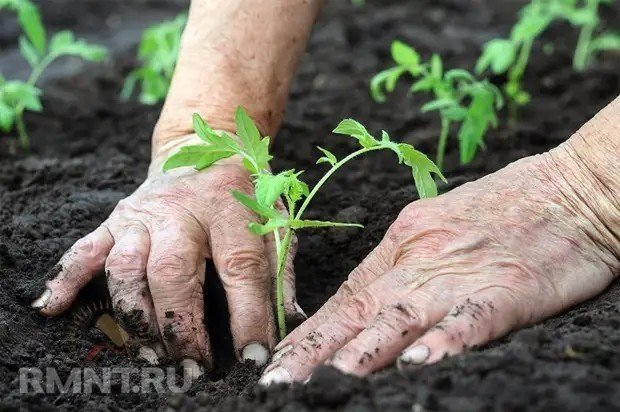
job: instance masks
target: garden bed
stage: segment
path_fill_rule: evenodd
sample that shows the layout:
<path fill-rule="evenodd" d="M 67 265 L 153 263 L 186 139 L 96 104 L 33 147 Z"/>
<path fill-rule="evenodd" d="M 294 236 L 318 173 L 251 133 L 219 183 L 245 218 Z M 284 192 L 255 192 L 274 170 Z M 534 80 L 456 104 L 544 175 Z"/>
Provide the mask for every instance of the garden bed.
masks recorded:
<path fill-rule="evenodd" d="M 190 409 L 201 405 L 219 410 L 531 410 L 618 410 L 620 406 L 620 288 L 616 281 L 603 295 L 556 318 L 515 333 L 484 348 L 404 374 L 391 367 L 367 379 L 347 378 L 328 368 L 317 371 L 309 384 L 265 389 L 255 387 L 260 371 L 251 365 L 235 365 L 222 302 L 214 303 L 218 290 L 211 267 L 207 290 L 208 322 L 215 345 L 216 369 L 196 382 L 187 394 L 83 394 L 19 395 L 18 368 L 22 367 L 55 367 L 65 374 L 74 367 L 147 366 L 123 353 L 104 351 L 92 360 L 85 359 L 91 347 L 105 340 L 95 329 L 83 328 L 72 334 L 74 322 L 70 316 L 46 320 L 28 307 L 39 291 L 46 273 L 72 243 L 102 223 L 119 200 L 133 191 L 144 179 L 150 156 L 150 135 L 160 108 L 117 101 L 124 76 L 133 65 L 132 54 L 125 45 L 118 45 L 109 64 L 58 76 L 47 81 L 44 114 L 28 116 L 34 149 L 30 156 L 0 155 L 0 409 L 44 409 L 126 410 L 152 408 Z M 439 127 L 434 116 L 419 114 L 420 101 L 411 101 L 403 84 L 382 106 L 372 101 L 367 90 L 370 77 L 389 64 L 389 45 L 396 37 L 414 45 L 424 56 L 439 52 L 450 67 L 472 67 L 484 41 L 506 34 L 522 1 L 395 0 L 369 2 L 359 9 L 344 1 L 330 1 L 314 32 L 307 54 L 302 60 L 283 127 L 276 139 L 274 170 L 297 167 L 311 183 L 318 179 L 316 144 L 328 148 L 338 155 L 351 149 L 351 140 L 329 134 L 341 118 L 352 116 L 375 131 L 385 128 L 396 140 L 401 139 L 432 155 Z M 533 94 L 533 103 L 522 110 L 518 127 L 490 132 L 486 148 L 469 167 L 460 167 L 454 141 L 450 141 L 445 173 L 450 183 L 439 188 L 441 192 L 488 174 L 519 158 L 548 150 L 560 143 L 620 92 L 620 59 L 607 55 L 583 74 L 576 74 L 570 65 L 575 31 L 561 24 L 552 28 L 542 39 L 554 44 L 553 54 L 545 54 L 536 46 L 525 87 Z M 317 310 L 378 241 L 402 208 L 415 197 L 408 172 L 379 154 L 368 156 L 339 172 L 322 192 L 307 217 L 360 221 L 365 230 L 318 230 L 301 233 L 296 263 L 299 302 L 309 314 Z M 49 0 L 41 2 L 46 22 L 52 28 L 69 28 L 86 35 L 114 31 L 114 23 L 133 15 L 176 15 L 183 2 Z M 16 35 L 5 17 L 0 18 L 0 68 Z M 107 296 L 101 282 L 89 286 L 77 305 Z M 619 21 L 619 8 L 604 10 L 607 21 Z M 57 10 L 79 14 L 80 19 L 71 19 Z"/>

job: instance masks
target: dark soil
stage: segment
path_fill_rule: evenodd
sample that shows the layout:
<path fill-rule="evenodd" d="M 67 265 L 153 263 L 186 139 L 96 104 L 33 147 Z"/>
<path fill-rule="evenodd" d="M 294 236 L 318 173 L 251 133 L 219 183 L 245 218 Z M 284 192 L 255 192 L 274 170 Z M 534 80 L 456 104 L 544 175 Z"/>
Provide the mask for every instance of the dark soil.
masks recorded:
<path fill-rule="evenodd" d="M 195 383 L 187 394 L 83 394 L 20 395 L 17 375 L 19 367 L 58 367 L 64 377 L 72 367 L 145 366 L 122 352 L 105 349 L 91 361 L 85 359 L 92 347 L 105 341 L 103 335 L 83 324 L 75 335 L 72 317 L 42 318 L 28 307 L 39 291 L 46 274 L 70 245 L 102 222 L 120 199 L 133 191 L 144 178 L 150 155 L 149 139 L 159 108 L 117 101 L 123 76 L 134 64 L 129 51 L 117 51 L 110 63 L 50 81 L 45 86 L 45 114 L 28 116 L 34 148 L 30 156 L 6 155 L 8 138 L 2 137 L 0 175 L 0 410 L 47 410 L 51 408 L 97 410 L 213 408 L 219 410 L 386 410 L 619 410 L 620 404 L 620 290 L 617 283 L 595 300 L 579 306 L 564 315 L 517 332 L 485 348 L 402 374 L 392 367 L 367 379 L 348 378 L 330 369 L 319 369 L 310 384 L 264 390 L 254 386 L 260 371 L 253 366 L 234 364 L 228 335 L 221 331 L 227 319 L 210 315 L 209 323 L 216 346 L 216 370 Z M 434 115 L 420 115 L 420 100 L 409 98 L 402 84 L 384 105 L 374 103 L 367 93 L 369 77 L 388 64 L 389 43 L 397 37 L 413 44 L 426 56 L 440 52 L 449 66 L 471 68 L 483 42 L 507 32 L 521 1 L 376 0 L 359 9 L 344 1 L 330 3 L 316 28 L 293 89 L 287 115 L 275 147 L 275 169 L 294 167 L 307 170 L 305 177 L 314 182 L 322 169 L 313 166 L 318 143 L 341 154 L 350 149 L 350 142 L 329 133 L 342 117 L 355 117 L 373 130 L 386 129 L 394 136 L 434 154 L 438 125 Z M 583 74 L 574 74 L 570 65 L 575 33 L 569 26 L 558 25 L 543 38 L 554 45 L 554 53 L 546 55 L 538 43 L 527 76 L 527 88 L 533 93 L 533 103 L 522 111 L 517 129 L 491 131 L 486 150 L 468 167 L 460 167 L 453 140 L 447 160 L 447 176 L 450 182 L 442 191 L 488 174 L 523 156 L 543 152 L 561 143 L 620 91 L 620 60 L 606 55 Z M 311 215 L 324 218 L 353 216 L 367 225 L 363 232 L 323 230 L 301 234 L 297 265 L 300 304 L 310 313 L 316 311 L 378 241 L 403 206 L 415 198 L 409 174 L 391 159 L 378 155 L 365 158 L 336 176 L 317 201 Z M 174 2 L 47 0 L 43 4 L 46 22 L 53 28 L 73 28 L 82 33 L 110 32 L 124 15 L 146 15 L 155 9 L 173 17 L 183 6 Z M 18 33 L 5 15 L 0 18 L 0 53 L 8 55 Z M 107 296 L 103 282 L 91 284 L 76 306 Z M 211 270 L 207 296 L 211 310 L 218 291 Z M 618 21 L 619 9 L 604 8 L 605 21 Z"/>

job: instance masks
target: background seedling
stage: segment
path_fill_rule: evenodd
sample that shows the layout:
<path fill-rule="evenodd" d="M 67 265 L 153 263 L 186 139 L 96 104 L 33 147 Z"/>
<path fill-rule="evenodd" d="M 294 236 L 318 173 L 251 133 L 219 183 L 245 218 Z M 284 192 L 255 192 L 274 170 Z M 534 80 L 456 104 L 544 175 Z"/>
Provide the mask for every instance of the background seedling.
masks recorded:
<path fill-rule="evenodd" d="M 202 170 L 211 166 L 219 160 L 236 155 L 241 158 L 245 167 L 252 176 L 254 187 L 254 196 L 236 191 L 231 194 L 246 207 L 255 212 L 261 219 L 260 223 L 251 223 L 248 228 L 253 234 L 260 235 L 274 234 L 278 260 L 276 272 L 276 308 L 280 338 L 286 336 L 286 328 L 283 301 L 283 273 L 294 231 L 305 228 L 330 227 L 362 227 L 358 224 L 303 219 L 303 214 L 319 190 L 334 173 L 350 161 L 363 154 L 380 150 L 390 150 L 396 154 L 398 161 L 410 167 L 420 197 L 430 197 L 438 194 L 433 174 L 446 181 L 438 167 L 425 155 L 410 145 L 392 141 L 387 132 L 383 131 L 379 140 L 368 132 L 364 126 L 352 119 L 345 119 L 334 129 L 334 133 L 349 136 L 357 140 L 361 148 L 340 159 L 326 149 L 318 147 L 324 156 L 320 157 L 316 163 L 329 163 L 330 168 L 312 189 L 300 179 L 301 171 L 288 170 L 272 175 L 267 164 L 272 157 L 269 152 L 270 137 L 263 137 L 245 110 L 240 107 L 236 110 L 235 119 L 239 142 L 225 132 L 217 132 L 211 129 L 199 115 L 195 114 L 193 120 L 195 132 L 206 143 L 183 147 L 166 161 L 163 167 L 164 171 L 183 166 L 191 166 L 198 170 Z M 276 209 L 276 202 L 283 197 L 285 202 L 286 214 Z"/>
<path fill-rule="evenodd" d="M 31 67 L 31 73 L 26 81 L 14 80 L 6 80 L 0 73 L 0 129 L 5 132 L 10 132 L 15 126 L 18 132 L 20 145 L 26 151 L 29 147 L 29 139 L 23 117 L 24 110 L 38 112 L 42 111 L 41 97 L 42 91 L 35 85 L 44 71 L 53 61 L 64 56 L 76 56 L 88 61 L 102 61 L 106 56 L 105 48 L 87 43 L 83 40 L 75 38 L 71 31 L 62 31 L 55 34 L 48 40 L 38 8 L 28 0 L 0 0 L 0 9 L 5 8 L 12 10 L 17 13 L 20 26 L 24 33 L 19 39 L 19 45 L 21 54 Z"/>
<path fill-rule="evenodd" d="M 530 94 L 522 87 L 522 80 L 528 64 L 534 42 L 554 21 L 567 21 L 580 28 L 579 40 L 575 50 L 573 66 L 577 70 L 583 70 L 595 52 L 607 50 L 620 50 L 620 35 L 609 32 L 594 37 L 594 33 L 600 22 L 598 10 L 601 3 L 610 3 L 614 0 L 533 0 L 520 11 L 520 18 L 512 29 L 509 38 L 494 39 L 485 44 L 482 54 L 476 63 L 476 71 L 478 75 L 488 69 L 496 75 L 507 74 L 507 80 L 503 87 L 510 104 L 510 122 L 513 126 L 516 122 L 518 107 L 528 104 L 530 100 Z"/>
<path fill-rule="evenodd" d="M 120 96 L 125 100 L 129 99 L 133 93 L 137 83 L 140 83 L 140 90 L 139 101 L 145 104 L 154 104 L 164 99 L 167 94 L 177 60 L 181 37 L 188 17 L 182 13 L 173 20 L 160 23 L 145 30 L 142 36 L 138 49 L 138 58 L 142 62 L 142 66 L 130 72 L 125 82 Z"/>
<path fill-rule="evenodd" d="M 497 127 L 496 111 L 502 107 L 503 99 L 499 90 L 486 80 L 478 80 L 464 69 L 455 69 L 444 71 L 444 65 L 439 55 L 433 55 L 429 62 L 422 62 L 419 53 L 413 48 L 400 41 L 393 41 L 391 48 L 391 54 L 396 66 L 383 71 L 374 76 L 370 83 L 372 97 L 379 102 L 385 101 L 386 97 L 384 91 L 392 92 L 400 77 L 407 74 L 415 80 L 410 89 L 411 93 L 430 93 L 434 99 L 422 107 L 422 112 L 439 111 L 441 119 L 441 130 L 438 142 L 436 160 L 437 166 L 442 170 L 449 132 L 454 123 L 460 124 L 458 135 L 461 163 L 466 164 L 473 160 L 478 148 L 484 145 L 484 136 L 490 126 Z"/>

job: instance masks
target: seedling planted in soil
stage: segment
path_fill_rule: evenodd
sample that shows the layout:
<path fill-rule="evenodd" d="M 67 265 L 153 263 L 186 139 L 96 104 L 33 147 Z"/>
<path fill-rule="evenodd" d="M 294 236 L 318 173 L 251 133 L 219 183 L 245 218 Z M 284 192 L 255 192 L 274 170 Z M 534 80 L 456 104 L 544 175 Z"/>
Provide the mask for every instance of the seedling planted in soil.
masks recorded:
<path fill-rule="evenodd" d="M 494 39 L 485 44 L 482 54 L 476 63 L 476 72 L 481 73 L 488 69 L 496 75 L 506 74 L 507 80 L 503 87 L 510 104 L 510 121 L 513 126 L 516 122 L 518 107 L 530 103 L 530 94 L 523 89 L 522 80 L 528 64 L 534 42 L 554 21 L 568 21 L 574 26 L 580 28 L 580 33 L 574 56 L 573 67 L 580 71 L 584 69 L 594 53 L 607 50 L 620 50 L 620 35 L 609 32 L 594 37 L 594 33 L 600 22 L 598 10 L 601 3 L 610 3 L 614 0 L 533 0 L 520 11 L 520 18 L 512 29 L 509 38 Z"/>
<path fill-rule="evenodd" d="M 472 161 L 476 154 L 478 147 L 484 147 L 484 137 L 490 125 L 496 128 L 498 122 L 496 112 L 503 106 L 503 98 L 498 88 L 486 80 L 478 80 L 466 70 L 460 69 L 445 70 L 440 55 L 434 54 L 429 62 L 422 63 L 419 53 L 415 49 L 400 41 L 394 41 L 391 46 L 391 54 L 396 65 L 377 74 L 371 80 L 371 94 L 376 101 L 383 102 L 386 98 L 384 91 L 392 92 L 401 76 L 409 74 L 415 81 L 409 90 L 413 93 L 431 93 L 434 99 L 422 107 L 422 112 L 439 111 L 441 119 L 441 130 L 438 142 L 436 161 L 438 167 L 442 170 L 449 133 L 454 123 L 460 124 L 458 135 L 461 164 L 466 164 Z"/>
<path fill-rule="evenodd" d="M 276 272 L 276 308 L 279 332 L 282 339 L 286 334 L 286 328 L 283 301 L 283 273 L 294 231 L 305 228 L 336 227 L 363 227 L 358 224 L 303 219 L 304 213 L 319 190 L 333 174 L 348 162 L 363 154 L 380 150 L 390 150 L 396 154 L 399 163 L 403 163 L 411 168 L 415 184 L 420 197 L 431 197 L 437 195 L 437 189 L 433 174 L 446 181 L 438 167 L 425 155 L 415 149 L 411 145 L 392 141 L 387 132 L 383 131 L 379 140 L 368 132 L 364 126 L 352 119 L 345 119 L 334 129 L 334 133 L 349 136 L 357 140 L 361 148 L 340 159 L 324 148 L 317 148 L 325 155 L 318 159 L 317 164 L 326 163 L 330 165 L 329 169 L 312 189 L 300 179 L 302 171 L 288 170 L 272 175 L 267 164 L 272 157 L 269 152 L 270 137 L 261 137 L 259 130 L 243 108 L 239 107 L 235 113 L 238 141 L 225 132 L 215 132 L 197 113 L 193 117 L 194 130 L 205 144 L 187 146 L 183 147 L 166 161 L 163 167 L 164 171 L 183 166 L 192 166 L 199 171 L 211 166 L 219 160 L 236 155 L 241 158 L 244 166 L 251 174 L 254 186 L 254 196 L 236 191 L 232 193 L 235 199 L 256 213 L 261 219 L 260 223 L 250 223 L 249 230 L 256 235 L 274 235 L 278 260 Z M 275 204 L 284 197 L 286 211 L 279 210 Z"/>
<path fill-rule="evenodd" d="M 154 104 L 162 100 L 166 97 L 176 64 L 180 45 L 181 36 L 188 17 L 183 13 L 173 20 L 160 23 L 150 27 L 144 31 L 138 49 L 138 58 L 142 62 L 142 66 L 130 72 L 125 81 L 121 94 L 122 99 L 126 100 L 130 98 L 133 93 L 137 83 L 140 83 L 140 90 L 139 101 L 145 104 Z"/>
<path fill-rule="evenodd" d="M 36 112 L 42 112 L 41 96 L 43 91 L 36 87 L 36 83 L 46 68 L 57 59 L 64 56 L 76 56 L 88 61 L 98 62 L 103 60 L 107 54 L 105 48 L 90 44 L 81 39 L 76 39 L 71 31 L 62 31 L 55 34 L 48 40 L 38 8 L 28 0 L 0 0 L 0 9 L 6 8 L 16 12 L 20 26 L 25 34 L 19 38 L 19 46 L 21 54 L 31 67 L 31 73 L 26 81 L 14 80 L 6 80 L 0 73 L 0 129 L 7 133 L 16 127 L 22 149 L 28 150 L 30 142 L 23 117 L 24 110 Z"/>

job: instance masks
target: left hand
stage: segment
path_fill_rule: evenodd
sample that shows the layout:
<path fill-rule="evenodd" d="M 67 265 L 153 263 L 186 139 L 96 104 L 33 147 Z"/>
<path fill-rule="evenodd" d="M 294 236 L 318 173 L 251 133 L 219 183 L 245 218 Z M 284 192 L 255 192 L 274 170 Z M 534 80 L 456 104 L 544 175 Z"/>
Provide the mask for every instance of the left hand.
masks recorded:
<path fill-rule="evenodd" d="M 280 343 L 272 363 L 261 380 L 263 384 L 306 380 L 317 365 L 328 364 L 350 374 L 363 375 L 389 365 L 398 357 L 401 365 L 431 363 L 499 337 L 514 329 L 543 319 L 602 292 L 618 273 L 620 252 L 614 246 L 608 231 L 610 224 L 600 220 L 591 210 L 593 204 L 582 199 L 606 199 L 604 194 L 584 196 L 567 184 L 567 180 L 583 183 L 583 190 L 592 192 L 597 186 L 591 182 L 587 172 L 577 171 L 557 162 L 551 152 L 516 162 L 500 171 L 437 198 L 414 202 L 404 209 L 375 250 L 356 268 L 334 296 L 315 314 Z"/>

